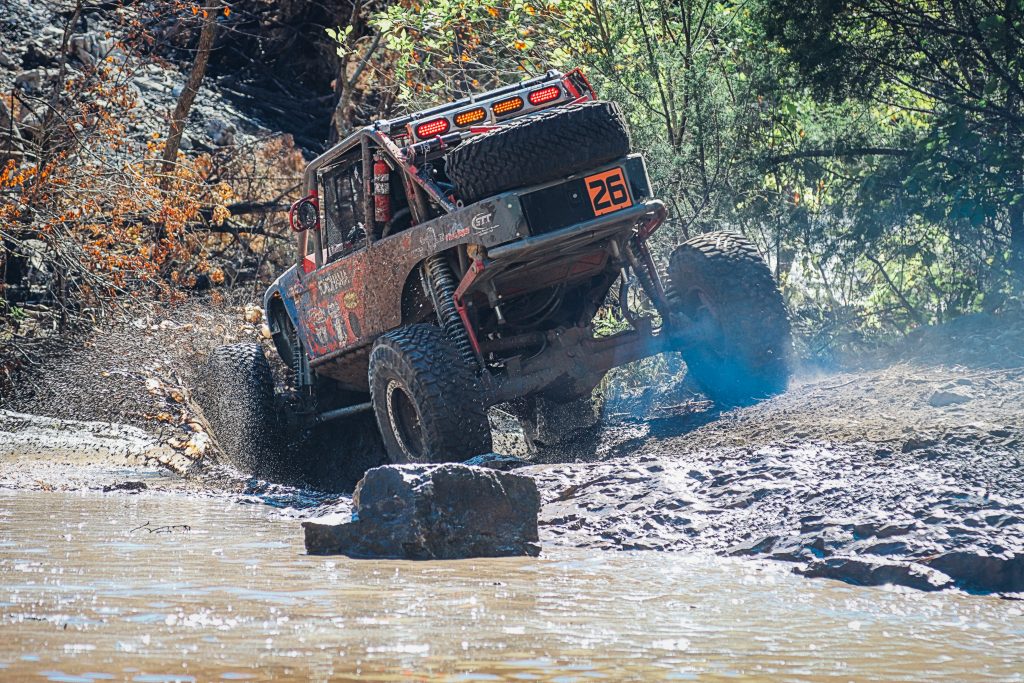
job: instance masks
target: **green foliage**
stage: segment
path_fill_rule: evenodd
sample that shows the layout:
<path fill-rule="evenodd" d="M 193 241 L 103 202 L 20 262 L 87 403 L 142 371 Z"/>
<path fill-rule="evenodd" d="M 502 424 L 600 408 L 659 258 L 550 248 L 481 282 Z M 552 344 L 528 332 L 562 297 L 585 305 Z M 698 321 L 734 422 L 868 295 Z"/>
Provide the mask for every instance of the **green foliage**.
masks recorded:
<path fill-rule="evenodd" d="M 574 34 L 573 29 L 581 20 L 583 9 L 578 3 L 564 0 L 542 3 L 494 0 L 467 2 L 463 0 L 436 0 L 425 4 L 411 3 L 393 4 L 373 17 L 371 23 L 385 38 L 386 46 L 392 51 L 400 101 L 411 105 L 463 96 L 472 92 L 490 88 L 571 63 Z"/>
<path fill-rule="evenodd" d="M 1024 21 L 1020 2 L 991 4 L 985 0 L 946 0 L 878 3 L 873 0 L 785 0 L 711 1 L 613 0 L 526 2 L 520 0 L 438 1 L 394 3 L 371 20 L 394 57 L 398 101 L 415 106 L 493 87 L 553 68 L 583 67 L 603 98 L 621 102 L 630 121 L 636 148 L 646 153 L 657 192 L 670 207 L 670 220 L 654 237 L 653 250 L 662 257 L 683 238 L 707 230 L 736 229 L 751 237 L 770 261 L 813 351 L 846 345 L 866 336 L 898 332 L 981 308 L 994 309 L 1019 292 L 1024 268 Z M 614 330 L 611 313 L 601 326 Z"/>

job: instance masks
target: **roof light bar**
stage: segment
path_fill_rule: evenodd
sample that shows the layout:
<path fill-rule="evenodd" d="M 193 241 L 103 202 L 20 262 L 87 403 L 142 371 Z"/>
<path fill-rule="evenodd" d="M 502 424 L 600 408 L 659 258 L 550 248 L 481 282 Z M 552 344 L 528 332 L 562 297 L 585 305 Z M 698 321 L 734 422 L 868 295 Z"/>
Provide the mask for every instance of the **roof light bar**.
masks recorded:
<path fill-rule="evenodd" d="M 499 101 L 493 104 L 491 108 L 496 116 L 500 116 L 518 111 L 523 108 L 525 103 L 522 97 L 517 96 Z"/>
<path fill-rule="evenodd" d="M 561 97 L 562 91 L 560 87 L 556 85 L 552 85 L 530 92 L 528 98 L 530 104 L 535 106 L 547 103 L 556 100 Z"/>
<path fill-rule="evenodd" d="M 450 123 L 447 118 L 439 118 L 419 124 L 415 128 L 416 136 L 421 139 L 429 139 L 447 133 L 450 127 Z"/>

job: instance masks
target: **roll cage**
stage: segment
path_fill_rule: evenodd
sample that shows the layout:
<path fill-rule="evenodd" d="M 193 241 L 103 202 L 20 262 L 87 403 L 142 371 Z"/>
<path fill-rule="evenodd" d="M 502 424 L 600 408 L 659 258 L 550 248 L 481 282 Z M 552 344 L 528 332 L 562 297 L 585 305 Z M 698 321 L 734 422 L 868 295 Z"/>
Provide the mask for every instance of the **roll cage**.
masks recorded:
<path fill-rule="evenodd" d="M 405 116 L 375 122 L 356 131 L 308 164 L 303 175 L 304 197 L 293 205 L 291 215 L 292 228 L 298 232 L 298 259 L 301 272 L 304 260 L 313 268 L 323 267 L 326 253 L 323 234 L 319 227 L 326 224 L 325 209 L 319 200 L 318 181 L 321 172 L 328 169 L 356 148 L 360 149 L 363 185 L 360 200 L 362 207 L 366 245 L 373 243 L 376 228 L 373 207 L 373 167 L 375 154 L 381 154 L 401 179 L 411 215 L 411 226 L 429 220 L 431 204 L 446 214 L 461 208 L 461 201 L 429 175 L 426 165 L 440 158 L 452 147 L 474 135 L 485 132 L 508 121 L 553 107 L 595 99 L 595 91 L 579 68 L 566 73 L 552 70 L 542 75 Z M 317 229 L 308 230 L 297 224 L 295 218 L 302 203 L 313 203 L 318 213 Z M 307 261 L 309 252 L 308 232 L 313 232 L 312 262 Z M 427 130 L 439 132 L 432 135 L 422 134 Z"/>

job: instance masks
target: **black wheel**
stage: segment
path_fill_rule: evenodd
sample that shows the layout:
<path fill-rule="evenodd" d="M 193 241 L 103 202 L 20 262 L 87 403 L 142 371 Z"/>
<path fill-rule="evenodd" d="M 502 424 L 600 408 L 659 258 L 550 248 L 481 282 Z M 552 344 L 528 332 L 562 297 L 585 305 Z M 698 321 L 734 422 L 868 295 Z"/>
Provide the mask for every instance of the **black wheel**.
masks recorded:
<path fill-rule="evenodd" d="M 388 463 L 374 414 L 366 412 L 320 425 L 312 430 L 295 448 L 298 453 L 301 466 L 299 478 L 306 485 L 323 491 L 342 492 L 351 492 L 368 469 Z"/>
<path fill-rule="evenodd" d="M 629 133 L 625 120 L 617 104 L 603 101 L 592 101 L 552 109 L 507 123 L 490 132 L 470 138 L 450 152 L 446 158 L 446 172 L 464 203 L 470 203 L 506 190 L 556 179 L 627 155 L 631 149 Z"/>
<path fill-rule="evenodd" d="M 518 413 L 526 438 L 536 450 L 548 447 L 558 447 L 570 450 L 584 446 L 593 446 L 594 436 L 598 432 L 603 410 L 603 396 L 594 391 L 569 398 L 555 394 L 556 398 L 542 395 L 526 399 Z"/>
<path fill-rule="evenodd" d="M 274 405 L 274 382 L 269 364 L 260 345 L 252 343 L 242 343 L 216 347 L 208 358 L 203 373 L 200 404 L 213 430 L 217 442 L 230 463 L 249 474 L 265 474 L 275 472 L 281 464 L 280 428 Z"/>
<path fill-rule="evenodd" d="M 670 304 L 691 319 L 701 332 L 697 341 L 681 344 L 679 348 L 687 364 L 687 372 L 708 397 L 720 404 L 733 405 L 747 404 L 785 390 L 790 373 L 790 324 L 781 294 L 768 267 L 752 244 L 737 234 L 716 231 L 698 236 L 677 247 L 671 256 L 668 271 Z"/>
<path fill-rule="evenodd" d="M 416 323 L 382 335 L 376 342 L 370 356 L 369 377 L 373 407 L 388 456 L 393 463 L 461 461 L 473 456 L 492 451 L 491 436 L 480 380 L 437 326 Z"/>

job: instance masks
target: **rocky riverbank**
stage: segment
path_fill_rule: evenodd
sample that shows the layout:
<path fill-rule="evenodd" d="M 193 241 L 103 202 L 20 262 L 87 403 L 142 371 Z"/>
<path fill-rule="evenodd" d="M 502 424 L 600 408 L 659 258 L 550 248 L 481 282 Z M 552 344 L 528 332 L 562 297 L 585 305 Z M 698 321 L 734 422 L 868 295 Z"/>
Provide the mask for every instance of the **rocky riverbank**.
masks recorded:
<path fill-rule="evenodd" d="M 770 558 L 791 563 L 795 572 L 865 584 L 893 583 L 924 589 L 955 587 L 976 592 L 1024 593 L 1024 361 L 1015 355 L 1024 327 L 1019 320 L 981 318 L 965 327 L 930 331 L 858 371 L 799 376 L 788 393 L 752 407 L 720 411 L 699 398 L 681 403 L 654 403 L 645 414 L 630 414 L 628 401 L 615 404 L 604 427 L 587 448 L 536 453 L 536 463 L 516 470 L 535 479 L 541 496 L 540 531 L 541 547 L 565 546 L 613 550 L 708 551 L 731 556 Z M 11 461 L 52 448 L 57 433 L 62 451 L 74 450 L 75 439 L 96 439 L 97 424 L 37 420 L 9 413 L 0 415 L 0 487 L 39 486 L 31 466 L 12 472 Z M 198 459 L 194 466 L 177 466 L 191 478 L 187 490 L 243 497 L 291 508 L 290 516 L 316 517 L 327 512 L 349 512 L 349 498 L 239 478 Z M 156 438 L 145 453 L 157 462 L 165 451 Z M 148 338 L 156 344 L 163 333 L 157 324 Z M 932 361 L 932 348 L 946 348 L 947 354 Z M 109 450 L 95 451 L 94 460 L 110 458 Z M 86 401 L 69 396 L 64 403 L 82 406 Z M 957 357 L 948 348 L 957 344 L 966 351 Z M 40 412 L 45 406 L 37 399 L 30 406 Z"/>

